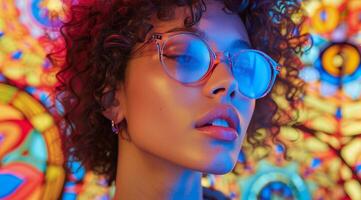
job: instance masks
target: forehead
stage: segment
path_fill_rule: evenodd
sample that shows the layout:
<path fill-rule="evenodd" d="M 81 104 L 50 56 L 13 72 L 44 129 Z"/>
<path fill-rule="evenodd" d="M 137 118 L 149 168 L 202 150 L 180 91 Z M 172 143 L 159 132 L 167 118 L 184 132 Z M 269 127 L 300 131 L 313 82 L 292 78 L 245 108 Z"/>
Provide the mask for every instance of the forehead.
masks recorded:
<path fill-rule="evenodd" d="M 204 37 L 211 46 L 220 50 L 226 49 L 236 42 L 243 41 L 251 47 L 248 36 L 247 32 L 241 19 L 235 14 L 229 14 L 224 12 L 223 9 L 224 6 L 222 2 L 210 1 L 206 1 L 206 5 L 207 7 L 206 12 L 204 12 L 199 22 L 193 26 L 190 30 L 197 30 L 203 33 Z M 167 32 L 170 30 L 181 27 L 184 27 L 184 19 L 190 15 L 189 7 L 184 6 L 175 8 L 174 12 L 175 14 L 173 19 L 165 21 L 162 21 L 154 17 L 152 19 L 154 27 L 152 32 L 159 32 L 157 33 Z"/>

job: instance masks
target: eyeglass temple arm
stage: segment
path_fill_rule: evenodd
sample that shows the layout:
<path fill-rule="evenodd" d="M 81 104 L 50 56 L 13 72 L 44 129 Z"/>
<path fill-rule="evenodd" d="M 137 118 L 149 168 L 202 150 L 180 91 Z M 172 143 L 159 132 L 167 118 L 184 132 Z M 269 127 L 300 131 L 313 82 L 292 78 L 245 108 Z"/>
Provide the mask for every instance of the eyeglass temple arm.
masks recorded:
<path fill-rule="evenodd" d="M 280 73 L 281 67 L 281 65 L 279 63 L 272 59 L 268 58 L 268 60 L 271 64 L 275 71 L 276 75 Z"/>
<path fill-rule="evenodd" d="M 153 34 L 145 43 L 138 48 L 134 50 L 132 50 L 130 54 L 135 55 L 137 55 L 135 54 L 145 48 L 148 44 L 156 40 L 158 40 L 162 38 L 163 37 L 159 34 Z"/>

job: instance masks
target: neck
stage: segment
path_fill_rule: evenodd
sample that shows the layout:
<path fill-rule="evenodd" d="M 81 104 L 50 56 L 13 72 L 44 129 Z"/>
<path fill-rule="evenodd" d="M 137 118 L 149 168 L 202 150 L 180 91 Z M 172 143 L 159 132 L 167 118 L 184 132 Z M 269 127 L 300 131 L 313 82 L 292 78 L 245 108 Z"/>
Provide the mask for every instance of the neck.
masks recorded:
<path fill-rule="evenodd" d="M 144 150 L 140 149 L 131 142 L 126 141 L 119 139 L 118 157 L 116 181 L 116 188 L 114 200 L 129 200 L 158 199 L 162 200 L 171 199 L 177 200 L 190 199 L 201 199 L 202 194 L 201 181 L 201 173 L 180 166 L 146 152 Z"/>

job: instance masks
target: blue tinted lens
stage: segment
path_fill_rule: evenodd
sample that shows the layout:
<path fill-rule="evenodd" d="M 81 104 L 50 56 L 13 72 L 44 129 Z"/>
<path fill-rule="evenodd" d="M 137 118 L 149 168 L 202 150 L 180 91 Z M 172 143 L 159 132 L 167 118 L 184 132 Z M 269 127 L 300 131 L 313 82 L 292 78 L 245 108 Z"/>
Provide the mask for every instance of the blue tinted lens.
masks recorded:
<path fill-rule="evenodd" d="M 273 82 L 273 77 L 272 79 L 273 74 L 272 67 L 270 63 L 265 56 L 260 53 L 251 50 L 249 51 L 246 50 L 233 57 L 232 62 L 232 70 L 234 75 L 238 82 L 239 88 L 241 93 L 250 98 L 259 98 L 263 96 L 267 93 Z"/>
<path fill-rule="evenodd" d="M 183 83 L 190 83 L 195 82 L 201 79 L 208 71 L 210 63 L 210 57 L 209 50 L 206 44 L 200 39 L 193 35 L 189 34 L 180 34 L 171 37 L 164 43 L 163 50 L 161 56 L 161 60 L 168 74 L 173 78 Z"/>

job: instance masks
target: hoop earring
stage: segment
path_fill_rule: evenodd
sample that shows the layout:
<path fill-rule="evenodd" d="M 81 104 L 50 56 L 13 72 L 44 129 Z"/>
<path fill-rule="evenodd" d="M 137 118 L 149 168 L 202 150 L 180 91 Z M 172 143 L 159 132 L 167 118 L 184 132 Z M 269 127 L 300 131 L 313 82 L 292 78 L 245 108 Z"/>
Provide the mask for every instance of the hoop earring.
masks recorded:
<path fill-rule="evenodd" d="M 115 123 L 113 120 L 111 120 L 112 130 L 114 134 L 119 135 L 120 135 L 121 138 L 128 141 L 131 141 L 130 135 L 126 132 L 125 133 L 126 136 L 125 136 L 119 132 L 121 132 L 121 127 L 124 127 L 124 123 L 125 121 L 120 122 L 122 123 L 122 125 L 116 124 Z"/>
<path fill-rule="evenodd" d="M 112 120 L 111 119 L 111 124 L 113 133 L 115 134 L 119 134 L 120 129 L 116 126 L 114 121 Z"/>

